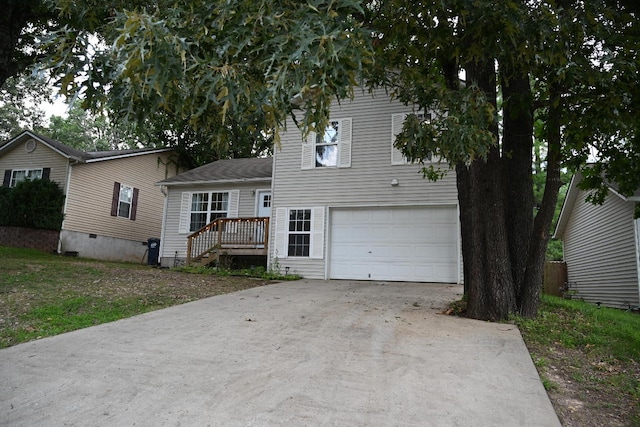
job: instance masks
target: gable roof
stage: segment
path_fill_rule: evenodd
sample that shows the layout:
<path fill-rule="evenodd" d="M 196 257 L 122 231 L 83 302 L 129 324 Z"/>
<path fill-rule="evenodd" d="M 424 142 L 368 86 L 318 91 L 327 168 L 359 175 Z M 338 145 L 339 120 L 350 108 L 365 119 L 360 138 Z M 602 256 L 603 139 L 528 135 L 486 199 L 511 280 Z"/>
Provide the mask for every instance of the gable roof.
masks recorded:
<path fill-rule="evenodd" d="M 575 204 L 581 191 L 578 187 L 579 184 L 582 180 L 582 175 L 580 172 L 576 172 L 572 178 L 568 189 L 554 233 L 552 237 L 561 239 L 563 235 Z M 610 192 L 624 201 L 632 202 L 636 202 L 640 201 L 640 190 L 637 190 L 631 197 L 626 197 L 620 194 L 618 188 L 617 184 L 610 182 L 606 182 Z"/>
<path fill-rule="evenodd" d="M 31 131 L 25 131 L 0 146 L 0 155 L 2 155 L 4 150 L 10 150 L 11 148 L 27 138 L 34 139 L 47 146 L 65 158 L 82 163 L 87 163 L 135 156 L 162 152 L 171 151 L 171 148 L 149 148 L 122 150 L 96 151 L 85 152 L 65 145 L 58 141 L 35 133 Z"/>
<path fill-rule="evenodd" d="M 185 172 L 159 182 L 155 185 L 181 185 L 251 181 L 270 181 L 272 177 L 273 160 L 270 156 L 265 158 L 252 158 L 230 159 L 218 160 Z"/>

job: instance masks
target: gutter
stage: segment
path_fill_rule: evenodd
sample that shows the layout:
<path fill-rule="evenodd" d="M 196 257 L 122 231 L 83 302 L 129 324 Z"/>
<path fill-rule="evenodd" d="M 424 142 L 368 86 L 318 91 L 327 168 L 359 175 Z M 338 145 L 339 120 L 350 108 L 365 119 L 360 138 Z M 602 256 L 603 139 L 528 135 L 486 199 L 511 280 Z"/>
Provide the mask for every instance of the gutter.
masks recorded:
<path fill-rule="evenodd" d="M 259 182 L 271 182 L 273 178 L 269 177 L 262 177 L 260 178 L 246 178 L 238 179 L 216 180 L 211 180 L 175 182 L 169 182 L 161 181 L 154 184 L 156 186 L 187 186 L 192 185 L 215 184 L 227 184 L 236 183 Z"/>

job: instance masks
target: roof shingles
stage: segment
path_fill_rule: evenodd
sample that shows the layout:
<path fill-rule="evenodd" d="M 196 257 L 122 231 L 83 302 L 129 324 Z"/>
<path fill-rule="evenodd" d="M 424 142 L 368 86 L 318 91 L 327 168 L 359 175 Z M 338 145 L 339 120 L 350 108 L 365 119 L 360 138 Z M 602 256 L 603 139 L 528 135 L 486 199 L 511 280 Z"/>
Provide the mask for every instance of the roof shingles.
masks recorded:
<path fill-rule="evenodd" d="M 231 159 L 219 160 L 185 172 L 159 182 L 160 185 L 174 185 L 200 183 L 207 183 L 231 181 L 258 180 L 270 180 L 272 176 L 272 167 L 273 161 L 271 157 L 265 158 L 253 158 Z"/>

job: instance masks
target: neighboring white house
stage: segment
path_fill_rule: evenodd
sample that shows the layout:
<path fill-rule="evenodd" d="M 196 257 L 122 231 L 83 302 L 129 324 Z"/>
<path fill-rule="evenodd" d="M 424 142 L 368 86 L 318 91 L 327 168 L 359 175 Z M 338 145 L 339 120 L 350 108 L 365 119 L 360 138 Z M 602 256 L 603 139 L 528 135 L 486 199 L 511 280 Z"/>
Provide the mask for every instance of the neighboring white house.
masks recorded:
<path fill-rule="evenodd" d="M 569 289 L 576 292 L 575 297 L 590 302 L 618 308 L 630 309 L 640 306 L 639 270 L 640 249 L 639 243 L 640 221 L 634 218 L 635 203 L 640 202 L 640 193 L 628 198 L 619 194 L 612 185 L 603 205 L 600 206 L 584 201 L 590 193 L 579 189 L 578 185 L 582 178 L 580 174 L 576 174 L 571 181 L 554 236 L 563 241 L 564 259 L 567 265 Z"/>
<path fill-rule="evenodd" d="M 59 238 L 58 251 L 76 253 L 83 257 L 110 260 L 142 262 L 147 249 L 147 239 L 161 234 L 163 195 L 153 183 L 175 174 L 175 167 L 170 165 L 171 149 L 160 148 L 89 152 L 84 152 L 26 130 L 0 147 L 0 169 L 3 173 L 2 185 L 12 187 L 21 179 L 43 178 L 56 182 L 63 190 L 65 195 L 64 218 Z"/>
<path fill-rule="evenodd" d="M 274 149 L 274 159 L 243 159 L 219 161 L 159 182 L 167 196 L 161 248 L 162 265 L 172 266 L 186 259 L 189 234 L 217 216 L 240 218 L 270 216 L 270 231 L 267 236 L 269 265 L 309 278 L 462 283 L 462 262 L 455 172 L 450 170 L 444 179 L 434 182 L 424 179 L 421 165 L 409 164 L 392 144 L 411 108 L 393 101 L 381 90 L 374 95 L 359 93 L 352 102 L 336 103 L 331 110 L 330 125 L 323 135 L 311 135 L 306 142 L 292 120 L 287 125 L 288 131 L 281 135 L 281 146 Z M 201 233 L 233 234 L 242 223 L 239 218 L 237 224 L 228 220 L 220 220 Z M 215 252 L 234 249 L 232 244 L 220 244 L 214 237 L 210 245 L 219 245 Z M 268 193 L 271 213 L 259 211 Z M 226 200 L 217 210 L 211 208 L 211 200 Z M 203 251 L 192 251 L 195 257 Z"/>

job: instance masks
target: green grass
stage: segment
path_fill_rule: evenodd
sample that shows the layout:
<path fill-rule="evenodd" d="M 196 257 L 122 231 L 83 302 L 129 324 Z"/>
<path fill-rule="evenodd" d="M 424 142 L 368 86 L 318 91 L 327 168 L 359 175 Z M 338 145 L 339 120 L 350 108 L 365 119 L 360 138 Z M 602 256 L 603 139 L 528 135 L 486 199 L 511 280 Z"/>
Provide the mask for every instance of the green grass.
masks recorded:
<path fill-rule="evenodd" d="M 541 345 L 549 345 L 553 343 L 560 343 L 567 348 L 577 348 L 585 350 L 591 354 L 611 357 L 624 361 L 639 360 L 640 352 L 640 316 L 613 308 L 601 307 L 575 300 L 570 300 L 554 297 L 544 296 L 537 318 L 533 320 L 519 319 L 517 323 L 525 336 Z"/>
<path fill-rule="evenodd" d="M 544 386 L 551 395 L 559 389 L 558 385 L 548 379 L 546 373 L 552 371 L 555 377 L 561 377 L 569 384 L 577 385 L 580 393 L 577 397 L 586 401 L 596 411 L 600 409 L 619 414 L 629 425 L 640 426 L 640 316 L 635 313 L 593 305 L 585 302 L 548 296 L 543 296 L 538 315 L 535 319 L 515 319 L 540 374 Z"/>
<path fill-rule="evenodd" d="M 302 277 L 296 274 L 283 274 L 274 269 L 266 269 L 261 266 L 243 269 L 236 269 L 214 268 L 199 266 L 183 266 L 174 268 L 171 270 L 195 274 L 213 275 L 224 276 L 238 276 L 260 278 L 267 280 L 271 280 L 292 281 L 301 279 Z"/>
<path fill-rule="evenodd" d="M 131 263 L 107 262 L 71 257 L 64 257 L 28 249 L 0 247 L 0 348 L 6 347 L 31 340 L 54 335 L 120 319 L 193 300 L 258 286 L 263 282 L 245 278 L 229 277 L 218 277 L 198 278 L 188 275 Z"/>

